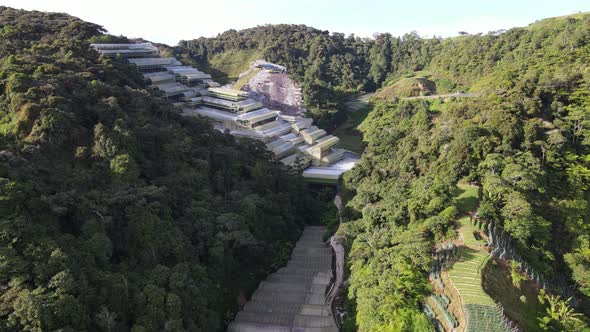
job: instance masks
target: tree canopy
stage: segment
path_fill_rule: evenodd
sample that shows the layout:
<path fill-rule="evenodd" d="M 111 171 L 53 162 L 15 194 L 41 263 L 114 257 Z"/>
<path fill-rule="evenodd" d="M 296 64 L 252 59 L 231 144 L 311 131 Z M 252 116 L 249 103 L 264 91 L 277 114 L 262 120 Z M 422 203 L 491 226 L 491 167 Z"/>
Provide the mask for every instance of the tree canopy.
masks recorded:
<path fill-rule="evenodd" d="M 122 38 L 104 35 L 102 27 L 62 14 L 21 11 L 0 6 L 0 331 L 88 330 L 93 331 L 220 331 L 239 305 L 237 299 L 251 291 L 262 277 L 282 263 L 303 225 L 319 216 L 316 201 L 304 191 L 302 180 L 272 161 L 263 144 L 249 140 L 239 140 L 216 131 L 204 120 L 181 117 L 170 105 L 143 89 L 141 76 L 122 61 L 102 58 L 88 46 L 90 42 L 126 41 Z"/>

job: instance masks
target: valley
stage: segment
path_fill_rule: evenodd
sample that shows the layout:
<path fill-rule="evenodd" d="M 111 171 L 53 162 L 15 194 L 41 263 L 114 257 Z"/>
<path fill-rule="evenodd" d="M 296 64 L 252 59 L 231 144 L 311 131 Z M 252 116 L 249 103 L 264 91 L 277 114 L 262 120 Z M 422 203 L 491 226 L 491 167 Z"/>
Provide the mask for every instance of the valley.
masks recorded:
<path fill-rule="evenodd" d="M 590 13 L 542 19 L 523 27 L 450 37 L 423 37 L 414 31 L 400 36 L 384 33 L 361 37 L 292 24 L 269 24 L 187 40 L 171 46 L 139 38 L 111 35 L 101 26 L 64 14 L 0 7 L 0 331 L 154 331 L 441 332 L 590 331 L 589 241 L 590 227 Z"/>

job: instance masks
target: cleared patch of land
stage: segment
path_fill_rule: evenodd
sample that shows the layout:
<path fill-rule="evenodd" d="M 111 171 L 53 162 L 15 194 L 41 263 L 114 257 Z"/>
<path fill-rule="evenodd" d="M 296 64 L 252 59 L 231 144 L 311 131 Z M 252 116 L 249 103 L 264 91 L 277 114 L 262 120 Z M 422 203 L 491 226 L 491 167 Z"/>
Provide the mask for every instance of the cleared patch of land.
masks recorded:
<path fill-rule="evenodd" d="M 459 184 L 456 189 L 454 201 L 459 210 L 463 215 L 458 222 L 458 233 L 464 244 L 458 248 L 458 259 L 447 272 L 450 282 L 459 294 L 466 323 L 466 332 L 503 332 L 510 330 L 504 321 L 500 310 L 490 295 L 483 288 L 483 272 L 491 257 L 484 247 L 483 232 L 472 221 L 471 216 L 477 207 L 479 198 L 479 187 L 466 184 Z"/>
<path fill-rule="evenodd" d="M 231 50 L 214 55 L 210 62 L 211 69 L 213 69 L 212 74 L 214 74 L 214 78 L 223 84 L 238 80 L 240 73 L 247 71 L 252 62 L 261 57 L 260 51 L 255 50 Z"/>
<path fill-rule="evenodd" d="M 454 192 L 454 202 L 458 209 L 462 213 L 466 213 L 472 211 L 476 208 L 479 198 L 479 187 L 460 183 L 457 187 Z"/>
<path fill-rule="evenodd" d="M 245 83 L 246 78 L 237 82 L 238 85 L 243 84 L 242 90 L 249 92 L 250 98 L 262 102 L 265 107 L 275 110 L 280 110 L 282 114 L 295 116 L 297 115 L 301 116 L 305 114 L 306 110 L 304 106 L 301 89 L 297 83 L 289 77 L 288 73 L 271 73 L 265 70 L 255 70 L 253 75 L 248 71 L 243 75 L 250 76 Z"/>
<path fill-rule="evenodd" d="M 370 111 L 369 101 L 374 94 L 372 93 L 368 93 L 366 94 L 352 98 L 346 104 L 347 120 L 336 128 L 336 129 L 331 133 L 340 138 L 340 146 L 345 149 L 346 149 L 361 155 L 365 148 L 362 137 L 362 133 L 359 127 L 368 115 Z"/>
<path fill-rule="evenodd" d="M 232 88 L 238 90 L 240 90 L 246 86 L 251 79 L 255 76 L 257 75 L 260 70 L 258 69 L 249 69 L 249 70 L 242 74 L 241 75 L 239 79 L 234 83 Z"/>
<path fill-rule="evenodd" d="M 434 82 L 424 77 L 405 77 L 407 78 L 402 78 L 392 84 L 381 89 L 376 93 L 375 97 L 386 100 L 392 100 L 396 98 L 400 98 L 415 97 L 431 95 L 436 93 L 436 86 Z"/>
<path fill-rule="evenodd" d="M 460 257 L 449 272 L 449 278 L 460 294 L 464 304 L 473 304 L 494 305 L 494 302 L 484 290 L 482 284 L 481 272 L 485 264 L 490 257 L 487 253 L 467 247 L 460 247 Z"/>
<path fill-rule="evenodd" d="M 421 96 L 403 98 L 407 100 L 424 99 L 434 99 L 441 98 L 443 99 L 455 97 L 453 98 L 462 98 L 460 97 L 469 98 L 477 97 L 481 94 L 475 93 L 465 93 L 458 92 L 454 93 L 448 94 L 433 95 Z"/>

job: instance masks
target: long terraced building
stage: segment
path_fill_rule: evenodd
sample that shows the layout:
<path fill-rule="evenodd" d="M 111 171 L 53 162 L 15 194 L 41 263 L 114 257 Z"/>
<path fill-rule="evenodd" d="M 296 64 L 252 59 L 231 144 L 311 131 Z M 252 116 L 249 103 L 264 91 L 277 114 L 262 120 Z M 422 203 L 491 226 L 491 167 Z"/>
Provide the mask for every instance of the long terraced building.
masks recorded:
<path fill-rule="evenodd" d="M 248 93 L 243 91 L 223 88 L 207 74 L 189 66 L 185 66 L 175 58 L 160 58 L 158 49 L 150 43 L 138 43 L 136 44 L 92 44 L 91 46 L 104 56 L 111 58 L 120 58 L 129 62 L 143 75 L 146 87 L 172 103 L 181 110 L 184 116 L 199 116 L 209 118 L 217 130 L 241 137 L 249 137 L 263 141 L 276 159 L 288 166 L 300 168 L 305 179 L 311 182 L 336 183 L 343 173 L 353 167 L 357 159 L 355 155 L 337 147 L 340 139 L 313 125 L 312 119 L 282 115 L 280 111 L 270 110 L 257 101 L 250 99 Z"/>
<path fill-rule="evenodd" d="M 262 282 L 252 296 L 250 300 L 236 316 L 234 320 L 228 327 L 228 332 L 337 332 L 338 328 L 334 319 L 327 296 L 332 279 L 332 251 L 321 239 L 327 228 L 318 226 L 308 226 L 299 240 L 286 267 L 281 268 Z"/>

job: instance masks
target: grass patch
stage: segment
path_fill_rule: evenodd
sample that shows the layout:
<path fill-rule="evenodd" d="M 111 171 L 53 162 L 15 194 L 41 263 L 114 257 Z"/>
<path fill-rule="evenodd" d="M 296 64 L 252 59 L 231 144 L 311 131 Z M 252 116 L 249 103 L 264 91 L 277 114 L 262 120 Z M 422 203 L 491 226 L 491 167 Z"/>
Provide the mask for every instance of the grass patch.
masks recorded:
<path fill-rule="evenodd" d="M 466 216 L 459 219 L 460 231 L 463 237 L 464 245 L 472 247 L 478 247 L 483 245 L 487 242 L 481 237 L 481 230 L 472 224 L 469 217 Z"/>
<path fill-rule="evenodd" d="M 491 297 L 484 291 L 482 284 L 481 272 L 485 264 L 490 256 L 485 252 L 465 247 L 461 247 L 459 252 L 460 258 L 452 267 L 448 273 L 449 278 L 460 294 L 464 304 L 472 304 L 493 305 L 495 304 Z"/>
<path fill-rule="evenodd" d="M 255 50 L 230 50 L 225 52 L 214 55 L 212 59 L 209 62 L 215 76 L 214 78 L 222 83 L 226 83 L 234 81 L 238 79 L 240 73 L 247 71 L 251 63 L 252 62 L 262 57 L 261 51 Z"/>
<path fill-rule="evenodd" d="M 460 183 L 457 187 L 454 193 L 454 202 L 459 212 L 464 213 L 475 210 L 479 199 L 479 187 Z"/>
<path fill-rule="evenodd" d="M 511 279 L 509 267 L 505 264 L 496 260 L 492 260 L 483 268 L 483 287 L 490 295 L 495 300 L 502 303 L 506 314 L 511 320 L 515 321 L 526 331 L 539 331 L 538 319 L 545 315 L 545 308 L 537 299 L 538 291 L 533 282 L 528 280 L 522 283 L 520 289 L 514 286 Z"/>
<path fill-rule="evenodd" d="M 233 89 L 240 90 L 246 85 L 248 84 L 249 80 L 255 76 L 260 70 L 258 69 L 254 69 L 252 70 L 251 70 L 246 74 L 239 78 L 233 86 Z"/>
<path fill-rule="evenodd" d="M 407 78 L 402 78 L 392 84 L 381 89 L 376 93 L 376 97 L 382 99 L 390 101 L 396 98 L 402 98 L 424 96 L 436 94 L 436 86 L 434 82 L 424 77 L 405 77 Z"/>
<path fill-rule="evenodd" d="M 358 154 L 362 154 L 365 148 L 362 136 L 362 133 L 359 127 L 368 115 L 370 111 L 369 101 L 373 94 L 365 94 L 352 99 L 346 103 L 347 120 L 336 128 L 332 133 L 340 139 L 340 146 L 345 149 L 349 150 Z"/>

